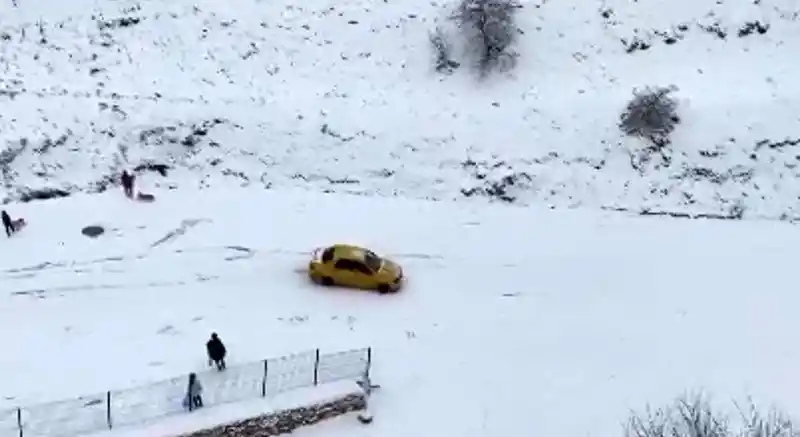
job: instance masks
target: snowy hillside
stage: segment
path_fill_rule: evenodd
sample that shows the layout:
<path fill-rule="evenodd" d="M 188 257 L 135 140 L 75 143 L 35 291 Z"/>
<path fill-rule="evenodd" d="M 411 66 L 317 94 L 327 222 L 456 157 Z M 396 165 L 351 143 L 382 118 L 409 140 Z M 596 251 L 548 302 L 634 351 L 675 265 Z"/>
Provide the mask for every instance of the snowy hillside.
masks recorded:
<path fill-rule="evenodd" d="M 643 220 L 613 211 L 800 219 L 800 62 L 800 4 L 793 0 L 605 0 L 540 0 L 524 3 L 518 15 L 517 65 L 513 71 L 480 78 L 469 68 L 457 43 L 454 54 L 461 65 L 449 74 L 436 69 L 429 33 L 438 27 L 456 41 L 451 2 L 374 0 L 209 0 L 0 1 L 0 173 L 5 201 L 67 196 L 71 198 L 7 206 L 13 217 L 25 217 L 31 225 L 0 249 L 0 331 L 6 333 L 0 364 L 0 410 L 132 386 L 207 368 L 202 346 L 211 330 L 225 337 L 234 364 L 316 348 L 339 350 L 371 346 L 375 352 L 373 376 L 382 387 L 371 402 L 377 420 L 369 427 L 354 427 L 350 416 L 297 434 L 312 437 L 475 436 L 618 436 L 630 409 L 668 401 L 688 389 L 706 389 L 722 402 L 748 395 L 791 412 L 800 412 L 800 399 L 790 382 L 798 366 L 793 269 L 800 245 L 793 227 L 780 223 Z M 363 244 L 401 263 L 409 283 L 400 294 L 382 295 L 311 286 L 302 271 L 312 250 L 334 241 Z M 680 119 L 669 147 L 654 153 L 642 140 L 623 136 L 617 125 L 635 87 L 676 86 Z M 122 169 L 136 169 L 142 189 L 158 196 L 154 204 L 129 202 L 113 185 Z M 99 239 L 84 238 L 79 229 L 92 223 L 106 227 Z"/>
<path fill-rule="evenodd" d="M 618 437 L 629 409 L 667 401 L 687 389 L 706 388 L 721 403 L 751 394 L 764 407 L 773 402 L 790 412 L 800 411 L 800 398 L 791 383 L 798 361 L 796 318 L 797 298 L 791 290 L 800 241 L 789 225 L 631 219 L 612 213 L 470 206 L 450 203 L 246 189 L 232 192 L 213 188 L 199 193 L 165 193 L 159 202 L 146 206 L 129 202 L 116 192 L 22 205 L 17 213 L 31 219 L 31 227 L 3 244 L 0 260 L 3 289 L 0 322 L 6 352 L 0 359 L 4 408 L 126 387 L 205 368 L 203 342 L 216 329 L 231 349 L 231 365 L 316 347 L 333 350 L 370 345 L 375 352 L 373 376 L 382 387 L 372 399 L 376 421 L 367 428 L 348 417 L 303 436 L 353 436 L 473 436 L 524 435 Z M 394 296 L 312 287 L 301 272 L 311 249 L 336 240 L 363 243 L 403 264 L 408 280 L 406 290 Z M 88 221 L 107 225 L 107 236 L 92 241 L 78 231 Z M 241 214 L 255 202 L 263 213 Z"/>
<path fill-rule="evenodd" d="M 453 10 L 450 3 L 317 0 L 305 2 L 240 0 L 184 2 L 122 1 L 19 2 L 0 5 L 0 89 L 3 180 L 10 198 L 29 198 L 28 189 L 102 190 L 123 167 L 136 167 L 152 176 L 149 183 L 166 187 L 234 184 L 446 199 L 477 196 L 562 207 L 582 206 L 683 211 L 752 216 L 794 217 L 800 191 L 797 179 L 800 95 L 796 54 L 800 40 L 799 5 L 793 1 L 674 0 L 589 2 L 576 0 L 526 2 L 519 16 L 519 62 L 515 72 L 480 81 L 464 67 L 447 76 L 434 71 L 428 34 Z M 640 165 L 643 143 L 621 137 L 616 125 L 634 87 L 677 85 L 682 120 L 669 151 Z"/>

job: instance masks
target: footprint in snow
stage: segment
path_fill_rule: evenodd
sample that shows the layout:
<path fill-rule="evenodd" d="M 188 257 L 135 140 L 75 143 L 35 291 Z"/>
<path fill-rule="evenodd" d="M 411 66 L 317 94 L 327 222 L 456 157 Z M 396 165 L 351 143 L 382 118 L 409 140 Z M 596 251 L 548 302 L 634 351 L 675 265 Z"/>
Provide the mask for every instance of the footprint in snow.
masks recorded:
<path fill-rule="evenodd" d="M 157 331 L 158 334 L 176 335 L 179 333 L 176 328 L 171 325 L 166 325 Z"/>
<path fill-rule="evenodd" d="M 282 321 L 284 321 L 292 324 L 299 323 L 307 322 L 309 320 L 309 316 L 305 315 L 307 316 L 293 316 L 289 318 L 278 317 L 277 320 Z"/>

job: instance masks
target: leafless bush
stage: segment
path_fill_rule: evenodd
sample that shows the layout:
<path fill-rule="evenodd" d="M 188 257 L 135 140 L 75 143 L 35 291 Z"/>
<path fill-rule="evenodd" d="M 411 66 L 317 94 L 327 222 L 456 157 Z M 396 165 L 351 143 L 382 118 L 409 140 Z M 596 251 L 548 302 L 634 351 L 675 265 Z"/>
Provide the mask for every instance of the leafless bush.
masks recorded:
<path fill-rule="evenodd" d="M 774 409 L 765 414 L 760 411 L 752 400 L 748 399 L 748 406 L 744 409 L 736 405 L 741 415 L 741 430 L 733 431 L 726 415 L 715 410 L 706 397 L 701 394 L 694 394 L 681 397 L 671 404 L 655 410 L 648 407 L 643 413 L 633 412 L 624 426 L 625 437 L 800 437 L 800 433 L 794 430 L 792 420 L 787 415 Z"/>
<path fill-rule="evenodd" d="M 634 90 L 634 96 L 621 115 L 619 127 L 627 135 L 638 136 L 649 140 L 656 146 L 660 148 L 669 144 L 669 136 L 681 121 L 677 113 L 678 102 L 670 93 L 677 91 L 677 87 L 672 86 L 668 87 L 648 87 L 643 90 Z"/>
<path fill-rule="evenodd" d="M 753 400 L 749 398 L 747 408 L 738 407 L 739 411 L 741 415 L 743 423 L 743 430 L 738 437 L 796 437 L 800 436 L 800 432 L 794 430 L 792 419 L 782 412 L 772 408 L 765 414 L 758 410 Z"/>
<path fill-rule="evenodd" d="M 515 21 L 516 12 L 523 6 L 516 0 L 461 0 L 457 11 L 453 17 L 461 30 L 464 38 L 467 53 L 477 57 L 476 66 L 479 72 L 484 75 L 495 69 L 506 70 L 513 68 L 516 63 L 517 54 L 511 49 L 519 30 Z"/>
<path fill-rule="evenodd" d="M 728 422 L 724 417 L 716 413 L 704 396 L 699 395 L 681 397 L 672 404 L 654 411 L 649 408 L 642 414 L 633 413 L 625 427 L 625 437 L 730 437 Z"/>
<path fill-rule="evenodd" d="M 461 65 L 452 59 L 452 46 L 443 30 L 438 26 L 429 36 L 434 55 L 434 63 L 436 71 L 442 73 L 451 73 Z"/>

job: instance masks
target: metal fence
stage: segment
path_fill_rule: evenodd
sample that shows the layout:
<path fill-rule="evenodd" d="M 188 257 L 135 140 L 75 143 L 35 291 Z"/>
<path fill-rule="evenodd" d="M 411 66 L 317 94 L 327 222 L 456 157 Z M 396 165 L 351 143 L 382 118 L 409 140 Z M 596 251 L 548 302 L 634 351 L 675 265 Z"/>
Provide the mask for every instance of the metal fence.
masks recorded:
<path fill-rule="evenodd" d="M 4 410 L 0 410 L 0 437 L 71 436 L 95 432 L 122 426 L 142 424 L 159 418 L 187 412 L 183 404 L 187 389 L 188 374 L 143 386 L 121 390 L 113 390 L 66 400 Z M 372 361 L 371 347 L 325 354 L 321 354 L 319 349 L 230 367 L 221 372 L 214 370 L 196 373 L 203 386 L 204 409 L 216 405 L 263 397 L 268 397 L 295 389 L 359 377 L 369 372 Z"/>

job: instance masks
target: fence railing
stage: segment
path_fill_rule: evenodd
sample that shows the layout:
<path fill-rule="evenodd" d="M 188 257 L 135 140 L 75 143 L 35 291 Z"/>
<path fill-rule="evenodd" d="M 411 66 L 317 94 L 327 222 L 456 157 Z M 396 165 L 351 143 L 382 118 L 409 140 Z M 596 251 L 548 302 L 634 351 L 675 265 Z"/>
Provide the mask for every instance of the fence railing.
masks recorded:
<path fill-rule="evenodd" d="M 188 374 L 138 387 L 121 390 L 113 390 L 66 400 L 4 410 L 0 410 L 0 437 L 71 436 L 96 432 L 121 426 L 143 424 L 162 417 L 188 412 L 183 405 L 188 383 Z M 372 361 L 371 347 L 325 354 L 321 354 L 319 349 L 230 367 L 221 372 L 214 370 L 195 373 L 203 386 L 204 409 L 216 405 L 276 395 L 290 390 L 359 377 L 369 372 Z"/>

